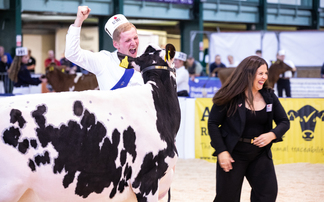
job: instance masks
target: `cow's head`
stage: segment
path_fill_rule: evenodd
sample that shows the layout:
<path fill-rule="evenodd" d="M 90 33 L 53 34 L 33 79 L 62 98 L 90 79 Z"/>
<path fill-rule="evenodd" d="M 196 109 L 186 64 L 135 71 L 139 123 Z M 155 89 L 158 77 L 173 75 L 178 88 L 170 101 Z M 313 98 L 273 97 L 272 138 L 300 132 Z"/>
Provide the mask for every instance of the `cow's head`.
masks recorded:
<path fill-rule="evenodd" d="M 291 121 L 294 121 L 298 116 L 300 119 L 300 123 L 301 129 L 303 133 L 303 138 L 307 141 L 311 141 L 314 137 L 314 135 L 313 135 L 316 124 L 316 117 L 320 118 L 322 122 L 323 120 L 324 122 L 324 111 L 322 111 L 320 112 L 311 106 L 310 105 L 306 105 L 296 112 L 295 110 L 291 110 L 288 112 L 288 116 Z"/>
<path fill-rule="evenodd" d="M 47 79 L 51 79 L 52 77 L 52 75 L 62 76 L 65 75 L 65 69 L 63 68 L 60 69 L 55 63 L 50 63 L 46 68 L 46 73 L 45 75 Z"/>
<path fill-rule="evenodd" d="M 166 49 L 161 49 L 161 48 L 155 45 L 151 44 L 146 49 L 144 53 L 140 56 L 136 58 L 133 58 L 118 52 L 118 56 L 120 60 L 121 61 L 120 66 L 126 68 L 133 68 L 137 70 L 142 72 L 149 68 L 154 67 L 157 69 L 168 69 L 173 71 L 174 72 L 175 70 L 173 66 L 173 59 L 175 55 L 175 47 L 171 44 L 167 44 L 165 48 Z"/>
<path fill-rule="evenodd" d="M 68 91 L 65 88 L 66 83 L 65 85 L 66 78 L 72 78 L 71 80 L 73 81 L 73 77 L 75 77 L 75 75 L 70 75 L 65 73 L 65 69 L 63 68 L 58 67 L 55 63 L 51 63 L 46 67 L 46 71 L 45 75 L 41 76 L 47 78 L 47 81 L 52 87 L 55 91 L 55 92 Z"/>
<path fill-rule="evenodd" d="M 278 60 L 274 62 L 273 61 L 268 71 L 269 72 L 268 81 L 270 86 L 273 87 L 274 87 L 274 85 L 278 80 L 280 76 L 280 74 L 282 74 L 287 71 L 292 71 L 292 68 L 282 61 L 280 60 Z"/>

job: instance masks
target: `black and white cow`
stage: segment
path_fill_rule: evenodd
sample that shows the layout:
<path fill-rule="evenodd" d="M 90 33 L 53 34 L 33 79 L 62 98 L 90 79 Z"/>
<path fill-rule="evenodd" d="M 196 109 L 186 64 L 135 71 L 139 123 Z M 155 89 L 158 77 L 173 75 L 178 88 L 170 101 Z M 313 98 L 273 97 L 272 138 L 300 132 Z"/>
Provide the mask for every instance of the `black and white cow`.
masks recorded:
<path fill-rule="evenodd" d="M 140 67 L 145 82 L 144 86 L 124 88 L 113 91 L 96 91 L 68 92 L 24 95 L 1 99 L 0 148 L 0 202 L 18 201 L 25 197 L 33 196 L 29 201 L 67 201 L 71 202 L 84 201 L 157 201 L 167 193 L 171 183 L 177 158 L 175 139 L 180 123 L 180 109 L 176 92 L 176 84 L 173 67 L 168 66 L 174 56 L 175 48 L 169 44 L 166 48 L 167 63 L 164 59 L 165 51 L 155 49 L 150 45 L 142 56 L 134 59 L 119 55 L 120 59 L 129 63 L 128 67 Z"/>

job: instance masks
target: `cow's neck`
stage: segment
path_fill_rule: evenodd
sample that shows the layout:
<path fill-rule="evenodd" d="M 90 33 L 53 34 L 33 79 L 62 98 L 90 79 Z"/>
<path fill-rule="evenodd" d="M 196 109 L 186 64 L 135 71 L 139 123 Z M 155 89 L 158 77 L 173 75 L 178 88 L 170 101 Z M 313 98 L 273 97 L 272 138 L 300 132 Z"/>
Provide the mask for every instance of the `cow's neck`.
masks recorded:
<path fill-rule="evenodd" d="M 49 76 L 47 76 L 48 82 L 52 87 L 55 91 L 56 92 L 58 92 L 69 91 L 68 86 L 72 85 L 73 83 L 73 81 L 76 76 L 76 74 L 72 75 L 64 73 L 56 69 L 55 68 L 54 72 L 49 73 Z"/>
<path fill-rule="evenodd" d="M 169 148 L 168 151 L 173 151 L 167 154 L 171 157 L 176 149 L 174 145 L 175 137 L 178 131 L 180 124 L 180 108 L 176 91 L 176 82 L 174 78 L 170 74 L 170 70 L 156 69 L 155 70 L 151 70 L 143 73 L 144 84 L 151 81 L 152 88 L 152 92 L 154 103 L 157 113 L 157 129 L 161 135 L 161 139 L 167 142 Z"/>

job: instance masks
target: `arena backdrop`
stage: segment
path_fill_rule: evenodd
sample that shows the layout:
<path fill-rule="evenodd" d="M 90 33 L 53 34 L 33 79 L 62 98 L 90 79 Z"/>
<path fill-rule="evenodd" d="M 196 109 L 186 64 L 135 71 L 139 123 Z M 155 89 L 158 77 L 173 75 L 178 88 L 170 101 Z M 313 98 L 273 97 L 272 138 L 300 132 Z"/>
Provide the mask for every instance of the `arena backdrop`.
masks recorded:
<path fill-rule="evenodd" d="M 284 31 L 280 32 L 266 31 L 250 31 L 248 32 L 220 32 L 211 34 L 209 44 L 209 57 L 213 63 L 214 61 L 215 55 L 219 54 L 223 63 L 228 66 L 228 61 L 227 56 L 231 54 L 236 62 L 240 62 L 248 56 L 253 55 L 257 49 L 261 49 L 263 53 L 263 58 L 269 62 L 275 60 L 278 49 L 282 49 L 286 50 L 286 59 L 291 60 L 297 66 L 323 66 L 324 42 L 324 31 Z"/>
<path fill-rule="evenodd" d="M 291 125 L 289 131 L 284 136 L 282 142 L 273 144 L 272 149 L 274 164 L 280 164 L 306 162 L 311 163 L 320 163 L 324 164 L 324 98 L 280 98 L 279 100 L 285 109 Z M 216 157 L 211 156 L 214 150 L 210 145 L 210 139 L 207 126 L 209 114 L 212 106 L 212 102 L 211 98 L 197 98 L 195 105 L 195 158 L 205 159 L 210 162 L 216 162 Z"/>

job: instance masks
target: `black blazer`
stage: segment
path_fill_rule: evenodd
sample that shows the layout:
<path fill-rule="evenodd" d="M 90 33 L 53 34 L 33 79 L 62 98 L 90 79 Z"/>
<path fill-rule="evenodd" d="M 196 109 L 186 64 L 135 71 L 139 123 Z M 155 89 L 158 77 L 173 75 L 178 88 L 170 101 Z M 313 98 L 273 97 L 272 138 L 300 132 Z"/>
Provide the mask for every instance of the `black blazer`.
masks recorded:
<path fill-rule="evenodd" d="M 214 104 L 210 112 L 208 122 L 208 129 L 211 140 L 211 146 L 217 151 L 212 155 L 216 156 L 223 151 L 227 151 L 231 154 L 240 137 L 241 137 L 244 129 L 246 118 L 245 102 L 243 99 L 239 99 L 238 104 L 238 109 L 233 116 L 227 118 L 227 112 L 226 105 L 220 106 Z M 287 115 L 278 98 L 274 93 L 273 90 L 267 89 L 262 89 L 258 92 L 260 92 L 266 102 L 267 106 L 272 105 L 272 111 L 267 112 L 268 120 L 267 124 L 265 127 L 266 131 L 270 132 L 271 130 L 278 137 L 265 147 L 267 151 L 269 158 L 272 158 L 271 150 L 271 146 L 273 142 L 277 142 L 282 141 L 282 137 L 285 133 L 289 129 L 290 125 Z M 274 119 L 276 125 L 275 129 L 272 125 Z"/>

